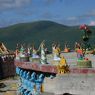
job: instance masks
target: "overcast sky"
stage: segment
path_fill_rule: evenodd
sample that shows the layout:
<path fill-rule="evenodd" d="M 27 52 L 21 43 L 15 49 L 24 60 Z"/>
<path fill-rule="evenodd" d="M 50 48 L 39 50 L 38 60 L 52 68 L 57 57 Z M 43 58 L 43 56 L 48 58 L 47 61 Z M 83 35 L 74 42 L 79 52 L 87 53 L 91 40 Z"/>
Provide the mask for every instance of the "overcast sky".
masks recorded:
<path fill-rule="evenodd" d="M 27 22 L 32 22 L 42 20 L 48 20 L 56 22 L 63 24 L 72 26 L 73 25 L 85 24 L 90 25 L 95 25 L 95 0 L 0 0 L 0 27 L 5 27 L 13 24 Z"/>

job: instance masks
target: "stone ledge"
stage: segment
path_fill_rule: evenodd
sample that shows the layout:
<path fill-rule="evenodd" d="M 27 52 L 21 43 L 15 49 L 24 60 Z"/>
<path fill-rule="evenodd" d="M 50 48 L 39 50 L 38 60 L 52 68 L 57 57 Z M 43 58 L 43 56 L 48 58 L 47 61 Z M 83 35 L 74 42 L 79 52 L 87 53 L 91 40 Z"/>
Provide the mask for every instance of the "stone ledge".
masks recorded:
<path fill-rule="evenodd" d="M 70 71 L 72 73 L 85 74 L 89 74 L 90 73 L 95 74 L 95 68 L 71 68 Z"/>
<path fill-rule="evenodd" d="M 15 65 L 18 67 L 25 69 L 33 70 L 38 71 L 50 73 L 57 73 L 58 71 L 57 72 L 57 67 L 49 64 L 41 64 L 28 62 L 23 62 L 15 61 Z"/>
<path fill-rule="evenodd" d="M 57 75 L 58 72 L 57 67 L 53 65 L 47 64 L 40 64 L 36 63 L 26 62 L 15 61 L 15 65 L 18 67 L 25 69 L 33 70 L 38 71 L 50 73 L 56 73 Z M 89 74 L 92 73 L 90 74 L 95 74 L 95 68 L 70 68 L 70 73 L 77 74 Z"/>

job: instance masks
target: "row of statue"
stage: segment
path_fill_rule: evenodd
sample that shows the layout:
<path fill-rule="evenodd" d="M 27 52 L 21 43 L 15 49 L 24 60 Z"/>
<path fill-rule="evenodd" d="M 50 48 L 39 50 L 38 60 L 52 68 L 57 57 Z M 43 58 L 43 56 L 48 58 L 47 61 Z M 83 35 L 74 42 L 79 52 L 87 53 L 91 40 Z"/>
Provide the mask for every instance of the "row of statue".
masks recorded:
<path fill-rule="evenodd" d="M 21 44 L 20 48 L 19 48 L 18 44 L 15 52 L 16 58 L 17 59 L 19 59 L 21 57 L 26 57 L 39 58 L 40 56 L 41 55 L 42 57 L 43 53 L 45 56 L 45 47 L 44 40 L 40 45 L 38 49 L 35 48 L 34 45 L 31 47 L 26 48 L 22 45 Z M 40 54 L 39 53 L 41 50 L 41 54 Z"/>
<path fill-rule="evenodd" d="M 20 56 L 24 57 L 25 55 L 22 54 L 25 53 L 27 55 L 31 55 L 32 53 L 32 58 L 38 58 L 40 54 L 42 48 L 42 51 L 43 49 L 45 53 L 49 53 L 48 49 L 46 48 L 45 47 L 45 41 L 43 41 L 40 45 L 38 49 L 36 49 L 34 45 L 31 47 L 25 48 L 24 45 L 20 45 L 20 47 L 17 43 L 16 52 L 15 50 L 16 58 L 20 52 Z M 55 61 L 57 58 L 57 56 L 60 56 L 61 51 L 60 46 L 60 44 L 53 43 L 52 46 L 52 53 L 54 57 Z M 65 45 L 65 49 L 63 50 L 68 49 L 70 49 L 66 47 L 68 46 Z M 57 59 L 61 60 L 59 58 Z M 65 52 L 65 51 L 64 50 L 64 52 Z"/>
<path fill-rule="evenodd" d="M 47 64 L 47 55 L 46 57 L 47 52 L 47 48 L 45 48 L 45 41 L 43 41 L 40 45 L 38 49 L 34 49 L 36 48 L 33 46 L 26 49 L 25 49 L 23 45 L 22 44 L 19 50 L 18 45 L 17 46 L 16 53 L 15 51 L 16 55 L 16 60 L 20 60 L 20 58 L 25 58 L 30 57 L 33 59 L 31 60 L 36 60 L 40 59 L 40 63 L 43 64 Z M 52 47 L 52 53 L 53 59 L 55 63 L 58 62 L 58 64 L 59 68 L 63 66 L 67 66 L 67 64 L 66 60 L 62 54 L 61 53 L 60 45 L 58 44 L 54 44 L 53 42 Z"/>
<path fill-rule="evenodd" d="M 37 50 L 33 44 L 32 47 L 30 47 L 26 48 L 22 45 L 19 46 L 17 43 L 16 52 L 15 50 L 16 59 L 19 59 L 19 57 L 31 56 L 33 58 L 38 58 L 42 56 L 42 58 L 47 56 L 45 55 L 50 52 L 48 50 L 45 46 L 45 41 L 42 41 L 42 42 Z M 53 43 L 52 46 L 52 51 L 53 59 L 56 60 L 60 60 L 61 56 L 60 57 L 61 52 L 62 52 L 60 48 L 60 44 Z M 81 53 L 80 52 L 77 52 L 81 54 L 78 54 L 78 58 L 79 56 L 83 56 L 83 54 L 82 49 L 80 43 L 77 43 L 76 41 L 75 45 L 75 49 L 77 49 L 79 51 L 80 49 Z M 69 49 L 66 43 L 65 45 L 64 52 L 70 52 L 70 47 Z"/>
<path fill-rule="evenodd" d="M 35 93 L 40 93 L 42 90 L 42 84 L 44 80 L 45 76 L 43 73 L 40 73 L 40 74 L 36 72 L 32 71 L 34 72 L 27 71 L 22 69 L 18 67 L 16 68 L 16 72 L 19 76 L 20 74 L 20 80 L 18 81 L 20 81 L 18 85 L 19 89 L 18 87 L 18 94 L 19 92 L 23 95 L 26 95 L 25 93 L 27 93 L 27 95 L 33 95 L 32 94 L 34 95 L 34 91 L 35 89 Z"/>
<path fill-rule="evenodd" d="M 43 64 L 47 64 L 47 55 L 46 55 L 48 50 L 47 49 L 45 46 L 45 41 L 42 41 L 42 42 L 39 47 L 40 48 L 36 49 L 35 48 L 34 44 L 32 47 L 29 47 L 25 49 L 23 45 L 20 46 L 20 49 L 19 49 L 17 44 L 17 48 L 15 54 L 16 52 L 16 60 L 20 59 L 21 58 L 27 58 L 31 57 L 33 61 L 35 59 L 36 60 L 40 59 L 40 63 Z M 52 53 L 53 59 L 51 59 L 55 61 L 55 63 L 58 62 L 59 63 L 59 67 L 65 66 L 66 65 L 67 67 L 67 63 L 65 57 L 64 57 L 60 48 L 60 44 L 53 43 L 52 46 Z M 77 56 L 78 59 L 80 60 L 84 60 L 85 56 L 85 51 L 82 49 L 80 44 L 76 42 L 75 45 Z M 63 49 L 67 51 L 67 49 L 69 53 L 69 48 L 67 47 L 67 43 L 65 46 L 65 49 Z"/>

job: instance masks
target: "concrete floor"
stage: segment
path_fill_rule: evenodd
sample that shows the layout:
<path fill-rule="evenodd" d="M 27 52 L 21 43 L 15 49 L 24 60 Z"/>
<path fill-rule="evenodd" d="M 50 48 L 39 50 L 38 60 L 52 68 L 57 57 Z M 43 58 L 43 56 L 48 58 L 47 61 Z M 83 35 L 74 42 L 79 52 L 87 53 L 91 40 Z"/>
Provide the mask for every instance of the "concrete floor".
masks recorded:
<path fill-rule="evenodd" d="M 5 87 L 0 87 L 0 95 L 17 95 L 17 90 L 18 78 L 16 76 L 15 78 L 11 77 L 12 78 L 8 78 L 6 79 L 0 80 L 0 84 L 1 82 L 4 86 L 5 84 Z M 49 93 L 45 93 L 45 92 L 40 95 L 53 95 L 55 94 Z"/>
<path fill-rule="evenodd" d="M 16 95 L 17 85 L 18 80 L 17 79 L 15 76 L 14 78 L 12 77 L 10 78 L 5 78 L 7 79 L 0 80 L 0 84 L 1 83 L 5 85 L 4 87 L 0 87 L 0 95 Z"/>

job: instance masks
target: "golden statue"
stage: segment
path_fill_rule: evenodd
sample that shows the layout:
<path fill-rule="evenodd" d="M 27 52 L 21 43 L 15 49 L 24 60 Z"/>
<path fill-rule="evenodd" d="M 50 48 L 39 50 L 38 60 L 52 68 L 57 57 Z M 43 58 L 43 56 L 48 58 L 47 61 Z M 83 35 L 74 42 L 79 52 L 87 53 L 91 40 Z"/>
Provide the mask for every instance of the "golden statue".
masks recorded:
<path fill-rule="evenodd" d="M 61 56 L 61 60 L 60 58 L 59 66 L 66 66 L 67 64 L 66 60 L 62 54 Z"/>
<path fill-rule="evenodd" d="M 69 71 L 69 66 L 67 64 L 66 60 L 62 54 L 61 57 L 60 61 L 58 65 L 58 73 L 61 74 L 67 73 L 71 71 Z"/>

